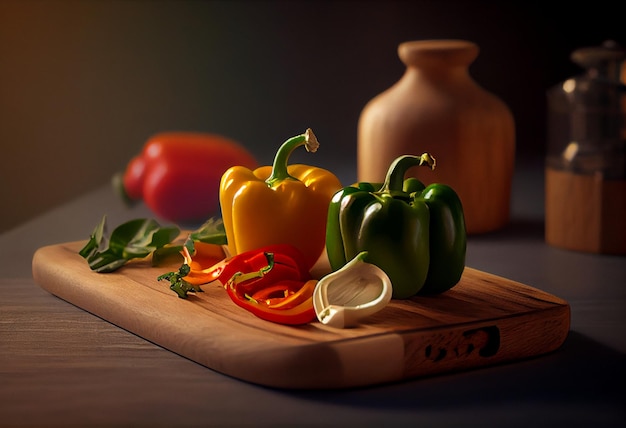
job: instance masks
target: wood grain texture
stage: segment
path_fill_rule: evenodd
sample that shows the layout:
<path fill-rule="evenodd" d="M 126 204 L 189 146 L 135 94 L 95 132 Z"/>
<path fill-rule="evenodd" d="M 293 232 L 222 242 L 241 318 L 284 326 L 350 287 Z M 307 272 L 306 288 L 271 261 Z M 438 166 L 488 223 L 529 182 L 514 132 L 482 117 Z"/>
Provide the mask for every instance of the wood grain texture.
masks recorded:
<path fill-rule="evenodd" d="M 579 174 L 547 167 L 545 171 L 545 197 L 546 209 L 545 238 L 547 243 L 554 246 L 574 250 L 605 254 L 626 254 L 626 223 L 624 219 L 626 212 L 626 180 L 609 179 L 600 174 Z"/>
<path fill-rule="evenodd" d="M 238 386 L 232 383 L 229 378 L 149 342 L 54 296 L 35 284 L 32 278 L 2 279 L 0 283 L 0 427 L 106 427 L 119 426 L 152 427 L 205 426 L 208 419 L 216 426 L 225 426 L 236 409 L 230 400 Z M 211 397 L 212 406 L 206 406 L 206 397 Z M 218 415 L 217 408 L 225 413 Z"/>
<path fill-rule="evenodd" d="M 155 279 L 162 273 L 177 269 L 175 265 L 152 268 L 148 260 L 134 261 L 116 272 L 107 274 L 93 273 L 77 252 L 85 242 L 72 242 L 39 248 L 33 258 L 33 279 L 45 290 L 124 329 L 219 372 L 247 381 L 267 386 L 292 389 L 343 388 L 370 385 L 502 363 L 543 354 L 557 349 L 568 336 L 570 321 L 570 307 L 566 301 L 526 285 L 468 268 L 457 286 L 443 295 L 395 301 L 355 329 L 335 329 L 317 322 L 297 327 L 280 325 L 264 321 L 233 304 L 221 286 L 205 285 L 203 292 L 181 300 L 170 290 L 168 282 L 159 282 Z"/>

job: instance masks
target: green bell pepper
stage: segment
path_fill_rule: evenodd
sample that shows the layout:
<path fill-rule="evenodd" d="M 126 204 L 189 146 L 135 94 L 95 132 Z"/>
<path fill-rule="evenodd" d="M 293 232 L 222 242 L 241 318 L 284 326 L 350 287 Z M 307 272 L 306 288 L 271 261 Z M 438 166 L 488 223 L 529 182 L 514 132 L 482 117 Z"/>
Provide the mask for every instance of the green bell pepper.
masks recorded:
<path fill-rule="evenodd" d="M 458 283 L 465 267 L 466 243 L 466 231 L 462 204 L 456 192 L 445 184 L 436 183 L 426 186 L 416 178 L 403 178 L 410 167 L 424 165 L 434 169 L 436 160 L 427 153 L 420 156 L 406 155 L 398 157 L 390 166 L 384 183 L 359 183 L 342 189 L 335 193 L 329 206 L 326 234 L 326 249 L 331 268 L 335 272 L 361 252 L 367 251 L 366 261 L 376 265 L 391 278 L 394 299 L 404 299 L 417 295 L 442 293 Z"/>

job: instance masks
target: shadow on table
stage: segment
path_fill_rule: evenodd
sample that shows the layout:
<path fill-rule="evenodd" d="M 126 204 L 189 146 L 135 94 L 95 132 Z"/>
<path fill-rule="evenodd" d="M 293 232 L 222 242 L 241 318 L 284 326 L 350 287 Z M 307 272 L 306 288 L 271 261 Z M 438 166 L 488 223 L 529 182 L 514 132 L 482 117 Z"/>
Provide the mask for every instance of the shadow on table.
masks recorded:
<path fill-rule="evenodd" d="M 337 404 L 360 407 L 408 410 L 447 408 L 460 405 L 464 406 L 496 404 L 533 402 L 554 403 L 600 403 L 607 406 L 616 405 L 622 407 L 626 397 L 624 379 L 625 371 L 624 354 L 600 344 L 576 332 L 571 332 L 561 348 L 553 353 L 526 360 L 491 367 L 379 386 L 346 390 L 296 392 L 296 394 L 308 399 L 331 402 Z"/>

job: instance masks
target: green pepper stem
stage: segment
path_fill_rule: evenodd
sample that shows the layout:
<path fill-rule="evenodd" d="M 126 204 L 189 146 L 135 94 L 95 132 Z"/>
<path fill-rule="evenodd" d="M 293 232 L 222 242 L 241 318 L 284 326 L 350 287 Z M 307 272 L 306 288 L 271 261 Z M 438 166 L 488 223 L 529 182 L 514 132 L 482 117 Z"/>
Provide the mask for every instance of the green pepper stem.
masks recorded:
<path fill-rule="evenodd" d="M 403 184 L 405 175 L 409 168 L 416 166 L 427 166 L 434 170 L 436 163 L 435 159 L 428 153 L 424 153 L 420 156 L 410 155 L 403 155 L 395 159 L 393 163 L 391 164 L 386 176 L 384 184 L 381 188 L 380 193 L 388 193 L 392 196 L 404 197 L 408 197 L 407 193 L 403 191 Z"/>
<path fill-rule="evenodd" d="M 284 142 L 277 152 L 274 161 L 271 174 L 266 180 L 267 184 L 272 187 L 281 181 L 286 179 L 297 180 L 297 179 L 288 173 L 288 160 L 292 152 L 298 147 L 304 145 L 308 152 L 316 152 L 319 146 L 319 142 L 311 129 L 309 128 L 302 134 L 293 137 Z"/>
<path fill-rule="evenodd" d="M 267 260 L 268 264 L 260 269 L 261 270 L 245 273 L 239 271 L 234 274 L 227 282 L 226 287 L 230 287 L 232 289 L 238 284 L 249 280 L 262 277 L 272 270 L 274 266 L 275 261 L 274 257 L 274 253 L 265 252 L 264 254 Z"/>

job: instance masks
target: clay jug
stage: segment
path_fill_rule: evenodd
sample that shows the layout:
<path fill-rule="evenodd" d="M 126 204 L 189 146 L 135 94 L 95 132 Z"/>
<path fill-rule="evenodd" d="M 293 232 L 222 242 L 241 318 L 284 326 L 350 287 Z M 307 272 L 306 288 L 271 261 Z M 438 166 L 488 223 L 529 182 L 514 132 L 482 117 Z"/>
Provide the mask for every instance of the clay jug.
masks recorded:
<path fill-rule="evenodd" d="M 406 175 L 416 177 L 426 184 L 435 182 L 448 184 L 456 190 L 463 204 L 468 235 L 497 230 L 508 223 L 510 214 L 510 195 L 515 156 L 515 126 L 513 116 L 505 103 L 476 83 L 470 75 L 468 68 L 478 55 L 479 47 L 472 42 L 461 40 L 426 40 L 401 43 L 398 48 L 399 57 L 406 66 L 406 71 L 399 81 L 366 104 L 359 118 L 357 152 L 357 177 L 359 181 L 382 182 L 391 163 L 400 155 L 429 153 L 437 160 L 435 171 L 423 168 L 415 168 Z"/>

